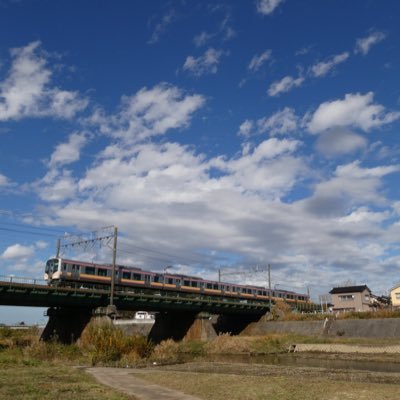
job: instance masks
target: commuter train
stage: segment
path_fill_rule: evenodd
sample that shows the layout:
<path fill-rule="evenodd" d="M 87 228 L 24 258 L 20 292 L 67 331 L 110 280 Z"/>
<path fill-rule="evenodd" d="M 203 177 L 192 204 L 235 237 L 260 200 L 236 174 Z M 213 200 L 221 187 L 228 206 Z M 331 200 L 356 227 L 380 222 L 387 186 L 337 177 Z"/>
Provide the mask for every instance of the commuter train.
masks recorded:
<path fill-rule="evenodd" d="M 285 301 L 289 303 L 309 303 L 309 295 L 283 290 L 269 290 L 262 287 L 213 281 L 191 276 L 176 274 L 171 274 L 166 271 L 156 272 L 146 271 L 139 268 L 117 265 L 115 272 L 115 291 L 127 291 L 139 288 L 193 294 L 199 294 L 229 298 L 236 298 L 243 301 L 252 299 L 264 301 L 269 301 L 271 295 L 272 301 Z M 103 289 L 111 284 L 112 266 L 59 258 L 51 258 L 46 263 L 44 278 L 49 285 L 70 286 L 88 287 L 92 288 Z"/>

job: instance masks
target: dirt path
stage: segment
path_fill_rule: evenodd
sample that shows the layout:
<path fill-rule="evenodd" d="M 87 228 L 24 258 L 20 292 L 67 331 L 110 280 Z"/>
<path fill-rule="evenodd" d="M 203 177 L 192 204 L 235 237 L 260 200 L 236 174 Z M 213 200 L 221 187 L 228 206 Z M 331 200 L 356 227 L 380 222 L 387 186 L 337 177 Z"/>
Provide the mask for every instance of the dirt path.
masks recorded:
<path fill-rule="evenodd" d="M 139 400 L 202 400 L 197 397 L 192 396 L 170 389 L 158 385 L 152 384 L 139 378 L 135 377 L 135 369 L 111 368 L 94 368 L 88 368 L 84 370 L 96 378 L 97 381 L 101 383 L 112 387 L 118 390 L 134 397 Z"/>

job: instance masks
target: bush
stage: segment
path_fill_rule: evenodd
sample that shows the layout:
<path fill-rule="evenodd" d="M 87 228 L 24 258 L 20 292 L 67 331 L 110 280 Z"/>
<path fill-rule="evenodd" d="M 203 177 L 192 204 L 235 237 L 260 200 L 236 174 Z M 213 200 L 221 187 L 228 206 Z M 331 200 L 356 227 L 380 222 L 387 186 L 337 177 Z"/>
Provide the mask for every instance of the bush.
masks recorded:
<path fill-rule="evenodd" d="M 92 366 L 100 363 L 104 364 L 112 362 L 118 362 L 124 357 L 128 364 L 136 360 L 149 357 L 151 353 L 153 346 L 145 337 L 139 336 L 126 336 L 121 329 L 112 325 L 108 322 L 100 322 L 93 321 L 85 329 L 81 337 L 79 344 L 83 351 L 89 355 Z"/>
<path fill-rule="evenodd" d="M 206 353 L 211 354 L 230 354 L 245 353 L 249 353 L 253 352 L 253 345 L 255 340 L 258 340 L 254 337 L 240 336 L 231 336 L 227 333 L 219 335 L 211 341 L 206 344 L 205 349 Z"/>
<path fill-rule="evenodd" d="M 163 341 L 155 347 L 152 355 L 152 359 L 163 363 L 168 362 L 175 362 L 179 360 L 179 355 L 180 345 L 171 339 Z"/>

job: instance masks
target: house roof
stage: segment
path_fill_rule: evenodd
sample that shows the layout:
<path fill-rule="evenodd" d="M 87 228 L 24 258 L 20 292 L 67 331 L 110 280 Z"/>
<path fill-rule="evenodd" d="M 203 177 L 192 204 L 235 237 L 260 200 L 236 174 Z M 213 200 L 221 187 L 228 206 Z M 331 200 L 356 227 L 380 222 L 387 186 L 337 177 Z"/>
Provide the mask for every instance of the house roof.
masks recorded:
<path fill-rule="evenodd" d="M 354 286 L 340 287 L 336 287 L 332 289 L 329 293 L 332 294 L 351 293 L 358 292 L 363 292 L 366 288 L 370 293 L 371 291 L 367 285 L 362 285 L 358 286 Z"/>

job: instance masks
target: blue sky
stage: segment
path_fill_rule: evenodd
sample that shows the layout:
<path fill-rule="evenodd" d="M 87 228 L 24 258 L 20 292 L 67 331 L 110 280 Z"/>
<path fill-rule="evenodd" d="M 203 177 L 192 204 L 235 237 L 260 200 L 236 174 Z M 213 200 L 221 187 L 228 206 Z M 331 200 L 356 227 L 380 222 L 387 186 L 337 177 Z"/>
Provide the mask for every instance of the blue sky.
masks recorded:
<path fill-rule="evenodd" d="M 175 271 L 216 278 L 219 266 L 249 271 L 256 265 L 272 264 L 272 285 L 306 291 L 309 287 L 314 298 L 345 282 L 367 283 L 375 294 L 383 294 L 400 279 L 399 235 L 400 231 L 399 153 L 400 103 L 399 82 L 400 53 L 398 45 L 400 5 L 398 1 L 283 0 L 201 1 L 12 1 L 0 0 L 0 275 L 41 277 L 46 259 L 54 255 L 56 239 L 65 233 L 87 232 L 115 224 L 120 230 L 118 262 L 154 270 L 173 264 Z M 108 247 L 99 250 L 68 252 L 67 256 L 109 262 L 112 257 Z M 265 276 L 245 275 L 240 280 L 266 285 Z M 2 319 L 19 318 L 3 307 Z"/>

